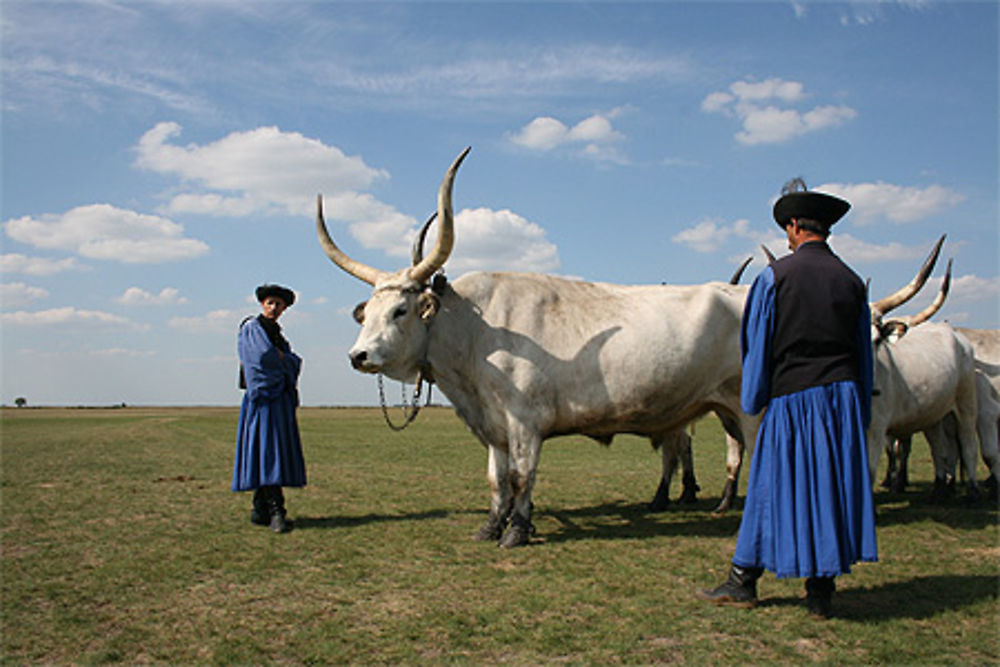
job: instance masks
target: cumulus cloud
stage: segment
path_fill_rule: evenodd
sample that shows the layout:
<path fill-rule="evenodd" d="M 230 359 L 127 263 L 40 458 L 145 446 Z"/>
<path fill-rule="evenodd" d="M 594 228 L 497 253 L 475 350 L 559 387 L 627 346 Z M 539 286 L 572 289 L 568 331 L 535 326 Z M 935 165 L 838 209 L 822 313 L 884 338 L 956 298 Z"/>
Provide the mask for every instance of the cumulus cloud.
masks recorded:
<path fill-rule="evenodd" d="M 287 215 L 306 219 L 314 214 L 316 193 L 323 193 L 324 214 L 327 220 L 346 222 L 351 235 L 365 248 L 382 250 L 391 256 L 405 257 L 417 222 L 413 217 L 402 213 L 365 191 L 379 181 L 390 178 L 386 171 L 370 167 L 359 157 L 349 157 L 338 148 L 295 132 L 285 132 L 276 127 L 262 127 L 244 132 L 235 132 L 211 143 L 179 145 L 173 141 L 183 130 L 178 123 L 163 122 L 145 133 L 138 143 L 136 164 L 142 168 L 180 178 L 179 191 L 172 196 L 165 208 L 171 214 L 196 214 L 220 217 L 245 217 L 253 215 Z"/>
<path fill-rule="evenodd" d="M 870 243 L 848 234 L 841 234 L 834 232 L 830 238 L 830 247 L 849 264 L 880 263 L 904 260 L 923 260 L 933 245 L 933 240 L 921 244 L 911 245 L 893 241 L 885 244 Z"/>
<path fill-rule="evenodd" d="M 1000 277 L 984 278 L 969 274 L 952 278 L 949 296 L 949 300 L 962 302 L 983 301 L 989 301 L 995 309 L 1000 293 Z"/>
<path fill-rule="evenodd" d="M 157 295 L 135 286 L 127 288 L 123 295 L 117 298 L 116 301 L 124 305 L 175 305 L 184 304 L 188 302 L 187 298 L 180 296 L 179 291 L 175 288 L 168 287 L 161 290 Z"/>
<path fill-rule="evenodd" d="M 0 255 L 0 272 L 8 274 L 22 274 L 38 276 L 45 276 L 72 270 L 79 270 L 88 268 L 78 263 L 75 258 L 67 258 L 60 260 L 36 257 L 28 257 L 21 254 L 12 253 Z"/>
<path fill-rule="evenodd" d="M 742 126 L 735 136 L 737 141 L 745 145 L 780 143 L 805 134 L 841 125 L 855 118 L 857 114 L 855 110 L 847 106 L 822 105 L 804 111 L 794 105 L 807 99 L 803 84 L 778 78 L 770 78 L 763 81 L 737 81 L 730 85 L 728 91 L 718 91 L 711 93 L 704 98 L 701 105 L 702 110 L 708 113 L 719 113 L 739 120 Z"/>
<path fill-rule="evenodd" d="M 675 243 L 687 246 L 699 252 L 706 253 L 718 250 L 722 240 L 733 237 L 746 238 L 761 240 L 761 235 L 752 231 L 749 221 L 743 218 L 727 225 L 716 219 L 707 218 L 675 234 L 671 239 Z"/>
<path fill-rule="evenodd" d="M 168 325 L 173 328 L 182 329 L 190 332 L 209 333 L 219 333 L 223 332 L 235 334 L 241 322 L 245 315 L 232 310 L 218 309 L 209 312 L 202 316 L 188 317 L 175 317 L 168 320 Z"/>
<path fill-rule="evenodd" d="M 155 356 L 156 352 L 151 350 L 139 350 L 124 348 L 118 348 L 117 347 L 89 351 L 90 356 L 106 358 L 145 358 Z"/>
<path fill-rule="evenodd" d="M 261 127 L 245 132 L 234 132 L 212 143 L 179 145 L 171 142 L 183 131 L 179 123 L 161 122 L 145 133 L 138 142 L 136 163 L 140 168 L 180 177 L 182 191 L 172 198 L 167 208 L 172 213 L 193 213 L 239 217 L 255 214 L 285 214 L 301 216 L 311 213 L 317 191 L 335 198 L 354 194 L 371 186 L 376 180 L 388 178 L 387 172 L 368 167 L 361 158 L 346 156 L 340 149 L 296 132 L 285 132 L 276 127 Z"/>
<path fill-rule="evenodd" d="M 87 258 L 117 261 L 125 263 L 159 263 L 191 259 L 205 254 L 209 247 L 201 241 L 183 237 L 183 227 L 165 218 L 125 210 L 106 204 L 95 204 L 75 208 L 61 215 L 43 215 L 37 218 L 27 216 L 7 221 L 3 225 L 5 232 L 13 239 L 42 248 L 71 251 Z"/>
<path fill-rule="evenodd" d="M 73 307 L 64 307 L 38 311 L 17 311 L 0 313 L 0 322 L 5 326 L 62 326 L 72 324 L 77 324 L 123 328 L 139 331 L 147 330 L 149 327 L 120 316 L 100 311 L 78 309 Z"/>
<path fill-rule="evenodd" d="M 6 283 L 0 284 L 0 304 L 6 309 L 14 307 L 20 307 L 37 300 L 49 297 L 49 292 L 43 288 L 28 285 L 20 282 L 14 283 Z"/>
<path fill-rule="evenodd" d="M 571 127 L 554 117 L 537 117 L 516 132 L 508 134 L 509 141 L 523 148 L 541 152 L 548 151 L 564 146 L 572 146 L 579 149 L 579 154 L 599 160 L 608 160 L 621 161 L 620 153 L 613 146 L 625 138 L 623 134 L 614 129 L 610 120 L 620 112 L 616 110 L 607 115 L 595 114 L 579 122 Z"/>
<path fill-rule="evenodd" d="M 907 223 L 922 219 L 963 201 L 965 197 L 959 193 L 939 185 L 931 185 L 923 188 L 911 186 L 903 186 L 880 182 L 872 183 L 847 184 L 831 183 L 818 186 L 817 190 L 838 196 L 850 201 L 852 205 L 851 216 L 854 224 L 863 225 L 880 219 L 884 219 L 894 223 Z"/>
<path fill-rule="evenodd" d="M 546 239 L 545 231 L 542 227 L 509 210 L 493 210 L 484 208 L 461 211 L 455 218 L 456 241 L 454 250 L 446 266 L 452 275 L 456 275 L 473 270 L 493 270 L 539 272 L 553 272 L 560 264 L 557 247 Z"/>

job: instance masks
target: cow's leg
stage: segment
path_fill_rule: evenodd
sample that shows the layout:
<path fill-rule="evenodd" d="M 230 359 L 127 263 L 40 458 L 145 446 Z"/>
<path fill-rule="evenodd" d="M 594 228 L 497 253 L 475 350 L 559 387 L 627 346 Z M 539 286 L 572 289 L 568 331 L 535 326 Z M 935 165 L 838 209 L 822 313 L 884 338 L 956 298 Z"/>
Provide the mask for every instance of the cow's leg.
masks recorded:
<path fill-rule="evenodd" d="M 996 500 L 1000 494 L 1000 397 L 985 377 L 977 374 L 977 398 L 978 408 L 977 421 L 982 459 L 990 470 L 990 474 L 985 482 L 986 492 L 990 499 Z"/>
<path fill-rule="evenodd" d="M 714 513 L 724 513 L 730 509 L 737 495 L 738 481 L 744 453 L 744 447 L 742 442 L 728 433 L 726 437 L 727 445 L 726 467 L 727 477 L 719 504 L 715 508 Z"/>
<path fill-rule="evenodd" d="M 520 546 L 528 543 L 534 530 L 531 520 L 532 505 L 531 496 L 536 476 L 541 447 L 541 436 L 522 425 L 511 429 L 510 446 L 510 475 L 513 500 L 511 505 L 510 522 L 498 545 L 505 548 Z"/>
<path fill-rule="evenodd" d="M 894 450 L 895 468 L 890 489 L 895 493 L 903 493 L 908 483 L 908 460 L 912 446 L 912 436 L 906 436 L 896 440 L 893 444 L 892 449 Z M 892 463 L 892 459 L 890 459 L 890 466 Z"/>
<path fill-rule="evenodd" d="M 679 456 L 682 468 L 682 491 L 679 501 L 685 504 L 693 504 L 697 502 L 697 493 L 700 489 L 697 483 L 695 473 L 693 460 L 692 443 L 691 437 L 687 433 L 683 433 L 683 441 L 680 446 Z"/>
<path fill-rule="evenodd" d="M 499 540 L 507 524 L 512 496 L 509 461 L 509 456 L 507 451 L 492 445 L 488 445 L 488 477 L 491 495 L 489 516 L 485 524 L 481 527 L 474 538 L 483 541 L 494 541 Z"/>
<path fill-rule="evenodd" d="M 682 431 L 672 431 L 666 434 L 660 434 L 650 438 L 653 447 L 660 450 L 662 462 L 661 476 L 655 496 L 649 505 L 649 510 L 653 512 L 664 511 L 669 505 L 669 489 L 678 461 L 678 439 L 688 436 Z"/>
<path fill-rule="evenodd" d="M 887 467 L 885 476 L 880 487 L 887 489 L 892 489 L 893 487 L 897 469 L 896 450 L 898 441 L 892 440 L 886 449 L 887 461 Z"/>
<path fill-rule="evenodd" d="M 967 500 L 972 501 L 978 500 L 979 496 L 977 481 L 977 469 L 979 454 L 979 436 L 977 430 L 977 422 L 978 410 L 975 386 L 975 376 L 970 374 L 967 383 L 963 383 L 958 393 L 955 412 L 958 425 L 958 431 L 959 449 L 963 466 L 966 473 L 967 487 Z"/>
<path fill-rule="evenodd" d="M 949 413 L 938 423 L 923 431 L 925 437 L 930 448 L 934 472 L 934 482 L 928 501 L 932 503 L 942 503 L 954 494 L 955 480 L 955 471 L 958 459 L 958 439 L 957 422 L 953 413 Z"/>

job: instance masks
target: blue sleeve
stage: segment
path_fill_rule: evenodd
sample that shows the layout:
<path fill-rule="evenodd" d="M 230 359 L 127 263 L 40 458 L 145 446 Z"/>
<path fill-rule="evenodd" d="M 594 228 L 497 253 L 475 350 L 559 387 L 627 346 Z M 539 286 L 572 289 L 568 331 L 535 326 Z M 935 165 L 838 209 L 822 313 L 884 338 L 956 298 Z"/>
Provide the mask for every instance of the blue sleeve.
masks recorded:
<path fill-rule="evenodd" d="M 285 391 L 293 390 L 299 369 L 299 361 L 296 355 L 293 361 L 285 361 L 295 355 L 287 354 L 282 360 L 282 354 L 271 342 L 263 328 L 256 319 L 252 319 L 241 327 L 238 338 L 238 354 L 244 369 L 248 395 L 251 400 L 273 401 Z"/>
<path fill-rule="evenodd" d="M 867 300 L 863 306 L 857 329 L 857 342 L 860 353 L 860 367 L 859 371 L 860 383 L 860 398 L 862 417 L 862 421 L 866 429 L 870 426 L 872 400 L 874 365 L 871 329 L 871 318 L 869 305 Z"/>
<path fill-rule="evenodd" d="M 774 276 L 771 267 L 766 267 L 757 277 L 751 287 L 745 304 L 741 326 L 742 371 L 741 406 L 744 412 L 754 415 L 760 412 L 767 404 L 770 396 L 771 354 L 775 299 Z"/>

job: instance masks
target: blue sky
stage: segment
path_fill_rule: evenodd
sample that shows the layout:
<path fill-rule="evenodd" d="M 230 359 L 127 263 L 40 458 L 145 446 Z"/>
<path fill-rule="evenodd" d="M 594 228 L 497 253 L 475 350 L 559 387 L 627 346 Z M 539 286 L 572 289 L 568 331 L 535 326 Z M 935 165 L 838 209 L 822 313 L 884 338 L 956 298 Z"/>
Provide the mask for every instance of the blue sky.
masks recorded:
<path fill-rule="evenodd" d="M 305 364 L 300 386 L 304 405 L 374 404 L 375 379 L 350 370 L 346 354 L 358 331 L 349 313 L 370 290 L 332 265 L 317 245 L 313 225 L 315 193 L 323 192 L 332 236 L 354 257 L 386 271 L 405 266 L 412 233 L 435 208 L 437 187 L 448 164 L 468 144 L 474 148 L 455 181 L 456 247 L 445 269 L 452 278 L 474 269 L 538 271 L 614 283 L 695 283 L 728 278 L 741 259 L 755 254 L 746 282 L 763 266 L 759 243 L 787 252 L 769 210 L 784 181 L 800 175 L 814 188 L 845 196 L 855 205 L 830 241 L 880 297 L 906 283 L 939 234 L 948 233 L 943 258 L 954 258 L 953 291 L 938 318 L 979 329 L 1000 327 L 998 211 L 998 6 L 995 2 L 399 3 L 244 2 L 5 2 L 0 7 L 2 26 L 2 403 L 24 396 L 30 404 L 237 404 L 235 331 L 242 318 L 258 311 L 251 292 L 261 282 L 280 282 L 297 290 L 300 299 L 281 321 Z M 912 313 L 930 300 L 935 283 L 901 314 Z"/>

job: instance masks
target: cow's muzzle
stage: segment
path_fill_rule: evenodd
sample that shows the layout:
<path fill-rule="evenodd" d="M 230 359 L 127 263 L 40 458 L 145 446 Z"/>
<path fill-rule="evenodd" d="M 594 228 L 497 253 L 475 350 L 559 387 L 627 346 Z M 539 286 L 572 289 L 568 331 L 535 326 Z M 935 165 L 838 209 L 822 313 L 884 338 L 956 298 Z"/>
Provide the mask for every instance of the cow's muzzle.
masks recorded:
<path fill-rule="evenodd" d="M 356 370 L 363 372 L 370 373 L 376 372 L 377 369 L 370 363 L 367 351 L 361 350 L 359 351 L 352 351 L 349 355 L 352 367 Z"/>

